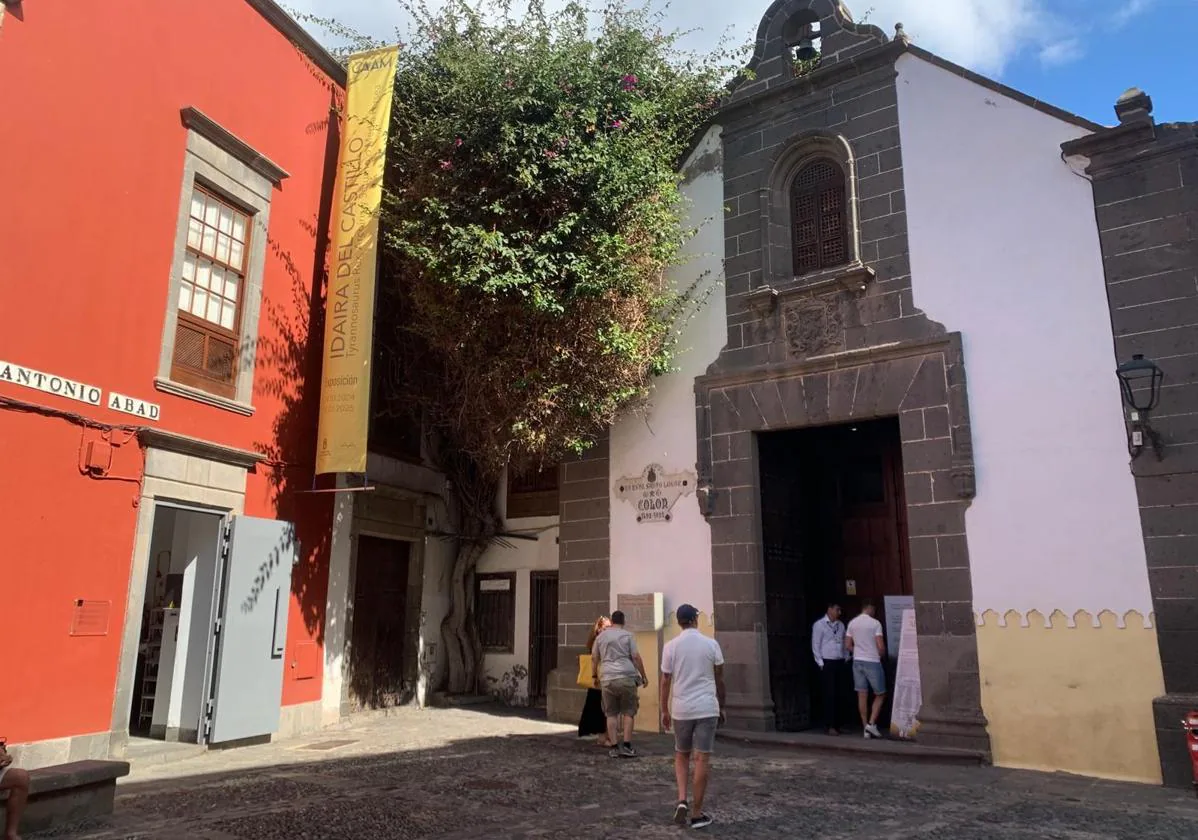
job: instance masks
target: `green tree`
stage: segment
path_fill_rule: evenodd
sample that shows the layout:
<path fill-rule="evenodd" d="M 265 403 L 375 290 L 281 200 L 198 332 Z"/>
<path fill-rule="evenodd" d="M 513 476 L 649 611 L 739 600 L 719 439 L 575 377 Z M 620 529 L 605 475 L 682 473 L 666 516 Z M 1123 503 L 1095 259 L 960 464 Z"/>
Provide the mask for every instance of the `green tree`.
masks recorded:
<path fill-rule="evenodd" d="M 395 294 L 395 317 L 376 332 L 393 357 L 386 399 L 420 414 L 438 464 L 449 480 L 457 552 L 452 575 L 451 608 L 442 628 L 450 693 L 479 691 L 481 656 L 473 610 L 474 567 L 483 551 L 502 534 L 496 503 L 504 467 L 520 472 L 542 468 L 591 446 L 621 413 L 646 396 L 653 377 L 669 369 L 681 325 L 703 300 L 701 278 L 680 288 L 665 279 L 688 236 L 678 165 L 716 106 L 732 55 L 699 56 L 683 52 L 656 12 L 613 2 L 594 12 L 574 3 L 552 16 L 535 0 L 517 14 L 509 1 L 450 0 L 438 9 L 405 4 L 414 22 L 412 39 L 400 49 L 382 221 L 384 293 Z M 361 38 L 355 48 L 375 46 Z"/>

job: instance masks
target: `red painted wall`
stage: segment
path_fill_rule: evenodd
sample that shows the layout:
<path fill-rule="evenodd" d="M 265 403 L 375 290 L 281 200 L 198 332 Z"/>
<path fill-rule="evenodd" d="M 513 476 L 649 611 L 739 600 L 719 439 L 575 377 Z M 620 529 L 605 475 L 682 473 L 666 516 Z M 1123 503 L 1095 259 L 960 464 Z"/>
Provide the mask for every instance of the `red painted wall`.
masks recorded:
<path fill-rule="evenodd" d="M 246 514 L 299 520 L 303 558 L 290 617 L 288 665 L 300 645 L 318 640 L 322 632 L 331 502 L 328 496 L 294 496 L 310 486 L 316 402 L 301 384 L 320 353 L 308 343 L 309 301 L 319 264 L 316 235 L 329 146 L 325 122 L 334 86 L 245 0 L 190 2 L 111 0 L 103 3 L 31 2 L 6 15 L 0 28 L 0 257 L 0 358 L 160 404 L 162 428 L 272 456 L 248 477 Z M 57 419 L 0 408 L 0 586 L 6 635 L 0 696 L 0 733 L 16 743 L 107 730 L 110 724 L 133 548 L 138 488 L 136 482 L 88 479 L 78 469 L 81 440 L 99 434 Z M 272 197 L 253 417 L 248 418 L 155 390 L 182 181 L 186 136 L 179 110 L 193 105 L 290 173 Z M 0 396 L 78 412 L 111 425 L 138 422 L 128 416 L 0 382 Z M 68 631 L 75 598 L 113 602 L 106 636 L 72 637 Z M 289 667 L 282 698 L 286 705 L 319 699 L 322 675 L 298 681 Z M 110 474 L 138 478 L 143 465 L 138 444 L 131 440 L 118 449 Z"/>

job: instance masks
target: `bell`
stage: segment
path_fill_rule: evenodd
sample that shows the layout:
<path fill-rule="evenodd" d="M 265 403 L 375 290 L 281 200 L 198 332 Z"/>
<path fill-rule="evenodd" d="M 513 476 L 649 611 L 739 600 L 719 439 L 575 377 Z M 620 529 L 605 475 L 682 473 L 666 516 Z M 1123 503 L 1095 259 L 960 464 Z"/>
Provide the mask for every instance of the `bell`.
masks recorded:
<path fill-rule="evenodd" d="M 819 52 L 815 49 L 813 41 L 810 37 L 805 36 L 797 43 L 796 54 L 797 61 L 810 61 L 819 57 Z"/>

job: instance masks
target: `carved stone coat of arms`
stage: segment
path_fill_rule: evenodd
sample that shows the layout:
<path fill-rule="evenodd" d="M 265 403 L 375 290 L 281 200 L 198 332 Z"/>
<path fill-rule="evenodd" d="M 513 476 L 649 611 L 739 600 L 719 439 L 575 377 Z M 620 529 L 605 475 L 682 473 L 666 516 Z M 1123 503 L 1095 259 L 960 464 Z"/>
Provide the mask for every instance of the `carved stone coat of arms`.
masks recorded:
<path fill-rule="evenodd" d="M 785 303 L 782 310 L 783 330 L 788 354 L 797 357 L 811 356 L 840 348 L 842 340 L 844 324 L 839 298 L 808 298 Z"/>

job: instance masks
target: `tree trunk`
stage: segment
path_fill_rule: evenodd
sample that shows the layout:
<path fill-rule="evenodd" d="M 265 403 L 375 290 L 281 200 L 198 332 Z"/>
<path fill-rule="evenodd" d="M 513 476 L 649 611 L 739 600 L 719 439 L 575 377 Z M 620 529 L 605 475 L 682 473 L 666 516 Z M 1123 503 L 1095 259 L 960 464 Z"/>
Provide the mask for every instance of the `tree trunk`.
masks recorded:
<path fill-rule="evenodd" d="M 499 519 L 495 506 L 499 484 L 498 480 L 482 474 L 474 464 L 464 457 L 445 458 L 444 470 L 451 483 L 454 505 L 453 517 L 456 527 L 456 552 L 449 579 L 450 608 L 441 625 L 441 637 L 445 655 L 439 688 L 451 694 L 472 694 L 480 691 L 483 683 L 483 658 L 475 611 L 475 571 L 479 560 L 499 533 Z"/>
<path fill-rule="evenodd" d="M 450 583 L 450 610 L 441 624 L 442 638 L 447 664 L 447 689 L 450 694 L 468 694 L 477 692 L 481 681 L 482 659 L 474 608 L 474 582 L 477 563 L 487 546 L 476 542 L 459 540 Z"/>

